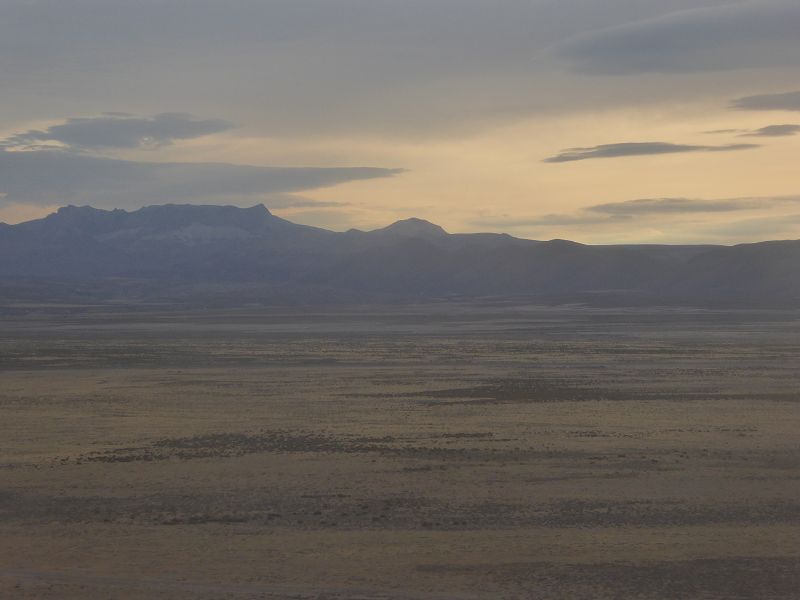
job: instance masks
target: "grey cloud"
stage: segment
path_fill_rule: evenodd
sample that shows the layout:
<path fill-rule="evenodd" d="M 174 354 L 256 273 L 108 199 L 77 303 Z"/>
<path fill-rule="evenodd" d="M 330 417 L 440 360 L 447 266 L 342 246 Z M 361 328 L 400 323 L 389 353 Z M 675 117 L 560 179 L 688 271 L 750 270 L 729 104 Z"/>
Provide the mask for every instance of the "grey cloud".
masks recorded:
<path fill-rule="evenodd" d="M 739 98 L 731 102 L 731 108 L 738 110 L 750 110 L 767 111 L 771 110 L 792 111 L 800 111 L 800 91 L 793 91 L 782 93 L 756 95 Z"/>
<path fill-rule="evenodd" d="M 760 147 L 754 144 L 734 144 L 719 146 L 711 146 L 676 144 L 661 142 L 630 142 L 601 145 L 585 148 L 569 148 L 564 150 L 558 155 L 545 159 L 544 162 L 553 163 L 559 163 L 602 158 L 610 158 L 694 152 L 722 152 L 744 150 Z"/>
<path fill-rule="evenodd" d="M 779 137 L 792 136 L 800 133 L 800 125 L 794 124 L 779 124 L 763 127 L 747 133 L 742 134 L 742 137 Z"/>
<path fill-rule="evenodd" d="M 750 218 L 724 222 L 720 214 L 725 212 L 732 220 L 740 213 L 745 214 L 749 211 L 776 209 L 791 210 L 800 206 L 800 196 L 786 196 L 716 199 L 662 198 L 642 199 L 593 205 L 571 214 L 550 214 L 529 218 L 514 218 L 510 216 L 488 217 L 471 221 L 474 226 L 492 228 L 553 231 L 557 227 L 583 229 L 587 232 L 632 231 L 643 227 L 670 228 L 674 230 L 671 240 L 683 239 L 684 243 L 706 242 L 710 239 L 739 240 L 787 239 L 800 237 L 797 227 L 800 222 L 800 214 L 793 213 L 769 217 L 764 213 Z M 690 217 L 703 214 L 720 215 L 712 219 L 694 219 Z"/>
<path fill-rule="evenodd" d="M 497 217 L 489 217 L 471 221 L 471 224 L 482 227 L 521 228 L 543 228 L 555 226 L 588 225 L 615 223 L 631 219 L 625 215 L 571 214 L 547 214 L 539 217 L 529 218 Z"/>
<path fill-rule="evenodd" d="M 319 209 L 336 208 L 350 206 L 350 203 L 344 202 L 324 201 L 316 200 L 292 193 L 284 193 L 282 194 L 272 194 L 261 196 L 261 202 L 271 209 Z"/>
<path fill-rule="evenodd" d="M 707 134 L 723 134 L 744 133 L 749 131 L 745 129 L 736 129 L 730 128 L 732 129 L 722 129 L 712 130 L 701 132 Z"/>
<path fill-rule="evenodd" d="M 800 47 L 797 43 L 797 33 L 800 29 L 800 6 L 795 2 L 765 0 L 681 11 L 671 14 L 582 35 L 557 46 L 555 52 L 557 56 L 570 62 L 575 69 L 583 72 L 618 75 L 653 72 L 660 73 L 686 73 L 719 70 L 736 70 L 800 65 Z"/>
<path fill-rule="evenodd" d="M 789 203 L 800 203 L 800 197 L 769 197 L 765 198 L 739 198 L 715 200 L 711 200 L 680 198 L 667 198 L 639 199 L 627 201 L 600 204 L 587 207 L 586 211 L 611 215 L 634 217 L 656 214 L 680 214 L 730 212 L 762 209 Z"/>
<path fill-rule="evenodd" d="M 743 239 L 747 238 L 757 241 L 765 239 L 798 239 L 798 225 L 800 225 L 800 214 L 791 214 L 774 217 L 765 217 L 746 219 L 724 224 L 714 225 L 700 229 L 699 233 L 728 239 L 733 238 Z"/>
<path fill-rule="evenodd" d="M 3 125 L 52 115 L 97 113 L 110 107 L 148 114 L 172 107 L 195 114 L 233 115 L 254 135 L 299 137 L 359 132 L 428 136 L 455 130 L 466 130 L 525 117 L 533 113 L 591 104 L 592 108 L 639 102 L 644 95 L 661 103 L 666 95 L 694 96 L 697 90 L 648 83 L 647 90 L 632 94 L 614 87 L 587 94 L 585 84 L 562 73 L 547 50 L 552 44 L 581 33 L 695 6 L 698 0 L 388 0 L 139 0 L 3 0 L 0 19 L 0 63 L 4 96 L 0 116 Z M 703 4 L 718 4 L 729 0 L 702 0 Z"/>
<path fill-rule="evenodd" d="M 705 134 L 738 134 L 739 137 L 776 137 L 791 136 L 800 133 L 800 125 L 796 124 L 775 124 L 756 129 L 738 129 L 734 128 L 713 130 L 702 132 Z"/>
<path fill-rule="evenodd" d="M 335 185 L 350 181 L 388 177 L 403 172 L 399 169 L 362 167 L 344 168 L 291 168 L 238 165 L 219 163 L 164 163 L 129 161 L 54 151 L 31 151 L 23 152 L 0 150 L 0 203 L 18 202 L 43 204 L 85 203 L 106 207 L 128 207 L 162 202 L 225 200 L 235 203 L 237 199 L 247 201 L 271 194 L 283 194 Z"/>
<path fill-rule="evenodd" d="M 231 129 L 234 125 L 228 121 L 217 119 L 200 120 L 184 113 L 163 113 L 150 117 L 142 117 L 121 113 L 107 113 L 99 117 L 67 119 L 65 123 L 51 126 L 44 130 L 31 130 L 17 134 L 0 142 L 3 146 L 10 147 L 36 148 L 56 142 L 69 148 L 86 150 L 113 149 L 154 148 L 170 144 L 176 140 L 191 139 Z"/>
<path fill-rule="evenodd" d="M 548 228 L 556 226 L 609 225 L 629 222 L 651 216 L 668 215 L 676 216 L 703 213 L 726 213 L 764 209 L 781 206 L 800 205 L 800 196 L 778 196 L 772 197 L 737 198 L 714 200 L 679 198 L 663 198 L 641 199 L 592 205 L 572 214 L 548 214 L 532 218 L 497 217 L 475 220 L 471 223 L 478 226 L 512 228 Z"/>

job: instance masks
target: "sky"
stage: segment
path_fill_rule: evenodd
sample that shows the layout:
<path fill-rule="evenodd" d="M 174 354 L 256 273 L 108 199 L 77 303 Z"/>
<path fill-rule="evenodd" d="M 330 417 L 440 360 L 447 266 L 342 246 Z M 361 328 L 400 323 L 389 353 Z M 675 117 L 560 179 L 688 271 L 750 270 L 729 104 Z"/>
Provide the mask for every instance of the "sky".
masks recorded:
<path fill-rule="evenodd" d="M 436 222 L 451 232 L 497 231 L 534 239 L 566 238 L 586 243 L 736 243 L 800 237 L 800 0 L 707 1 L 703 0 L 225 0 L 1 0 L 0 11 L 0 221 L 11 223 L 41 217 L 66 204 L 129 209 L 164 203 L 266 205 L 273 213 L 296 222 L 338 230 L 375 228 L 412 216 Z"/>

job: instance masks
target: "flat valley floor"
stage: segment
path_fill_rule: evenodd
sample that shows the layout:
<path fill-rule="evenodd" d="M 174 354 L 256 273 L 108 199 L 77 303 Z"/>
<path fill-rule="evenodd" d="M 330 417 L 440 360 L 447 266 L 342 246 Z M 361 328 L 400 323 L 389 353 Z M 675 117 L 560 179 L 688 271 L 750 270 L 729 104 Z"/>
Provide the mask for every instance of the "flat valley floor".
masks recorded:
<path fill-rule="evenodd" d="M 397 307 L 177 311 L 152 307 L 4 307 L 0 313 L 0 597 L 12 599 L 593 599 L 800 599 L 800 312 L 558 308 L 455 303 Z"/>

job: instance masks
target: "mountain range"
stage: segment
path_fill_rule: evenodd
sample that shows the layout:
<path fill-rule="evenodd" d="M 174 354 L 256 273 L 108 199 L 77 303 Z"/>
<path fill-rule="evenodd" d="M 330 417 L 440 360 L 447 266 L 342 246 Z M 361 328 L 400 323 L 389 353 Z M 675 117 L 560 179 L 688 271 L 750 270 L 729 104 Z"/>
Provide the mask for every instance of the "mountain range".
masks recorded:
<path fill-rule="evenodd" d="M 297 224 L 274 216 L 262 204 L 248 209 L 229 206 L 157 205 L 130 211 L 67 206 L 44 218 L 14 225 L 0 224 L 0 302 L 169 301 L 221 304 L 263 303 L 296 304 L 336 302 L 409 301 L 463 298 L 524 298 L 531 302 L 606 305 L 685 305 L 707 307 L 800 307 L 800 241 L 778 241 L 732 246 L 706 245 L 586 245 L 564 240 L 539 241 L 516 238 L 506 234 L 450 234 L 439 226 L 420 219 L 405 219 L 380 230 L 336 232 Z"/>

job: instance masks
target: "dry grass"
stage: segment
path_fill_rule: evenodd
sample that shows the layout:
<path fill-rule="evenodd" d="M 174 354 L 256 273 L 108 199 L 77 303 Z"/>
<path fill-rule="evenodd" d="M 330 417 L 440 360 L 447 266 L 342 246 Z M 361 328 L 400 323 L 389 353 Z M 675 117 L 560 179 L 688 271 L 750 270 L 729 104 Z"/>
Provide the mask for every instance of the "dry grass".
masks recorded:
<path fill-rule="evenodd" d="M 272 310 L 196 314 L 94 310 L 58 314 L 42 309 L 8 315 L 0 324 L 0 597 L 24 598 L 796 598 L 800 584 L 800 371 L 800 325 L 796 314 L 629 311 L 443 306 L 308 313 Z"/>

